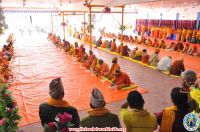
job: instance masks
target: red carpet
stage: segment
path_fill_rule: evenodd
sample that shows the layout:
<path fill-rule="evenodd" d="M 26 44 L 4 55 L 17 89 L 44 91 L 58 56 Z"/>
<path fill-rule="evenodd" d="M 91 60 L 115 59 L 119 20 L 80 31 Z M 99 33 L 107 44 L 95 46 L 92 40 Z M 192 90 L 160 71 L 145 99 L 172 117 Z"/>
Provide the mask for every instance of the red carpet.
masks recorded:
<path fill-rule="evenodd" d="M 39 104 L 47 100 L 49 96 L 48 91 L 48 86 L 51 80 L 57 77 L 62 77 L 64 85 L 65 91 L 65 98 L 70 104 L 74 106 L 79 110 L 89 108 L 89 101 L 90 93 L 93 87 L 99 88 L 103 93 L 105 97 L 107 103 L 116 101 L 121 100 L 126 98 L 129 91 L 118 91 L 109 89 L 109 83 L 102 83 L 99 78 L 93 76 L 88 72 L 85 71 L 85 69 L 81 69 L 79 63 L 74 63 L 71 57 L 64 54 L 60 49 L 56 49 L 54 45 L 47 42 L 34 43 L 29 42 L 27 45 L 27 43 L 15 44 L 19 47 L 16 50 L 16 56 L 17 56 L 13 65 L 14 69 L 13 70 L 16 80 L 13 85 L 10 89 L 13 91 L 13 95 L 16 100 L 19 107 L 20 114 L 22 117 L 20 124 L 20 126 L 26 125 L 32 123 L 39 121 L 38 110 Z M 142 93 L 148 92 L 145 89 L 140 88 L 136 89 Z"/>

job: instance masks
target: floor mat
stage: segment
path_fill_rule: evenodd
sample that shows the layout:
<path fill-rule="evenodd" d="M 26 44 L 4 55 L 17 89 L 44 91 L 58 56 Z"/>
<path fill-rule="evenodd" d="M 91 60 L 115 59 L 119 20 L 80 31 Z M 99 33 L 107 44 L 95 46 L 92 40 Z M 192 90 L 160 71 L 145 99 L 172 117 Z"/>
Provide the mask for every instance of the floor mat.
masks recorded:
<path fill-rule="evenodd" d="M 100 78 L 96 77 L 81 67 L 80 63 L 74 62 L 73 58 L 64 54 L 62 50 L 55 47 L 54 45 L 47 42 L 28 42 L 21 42 L 16 44 L 16 58 L 13 64 L 13 70 L 15 77 L 15 81 L 13 85 L 10 89 L 13 93 L 13 97 L 16 99 L 19 109 L 20 114 L 22 117 L 20 124 L 21 126 L 33 123 L 39 121 L 38 110 L 39 104 L 45 101 L 49 98 L 48 90 L 48 86 L 51 80 L 57 77 L 61 77 L 62 78 L 65 90 L 65 100 L 69 101 L 70 104 L 74 106 L 79 110 L 89 108 L 89 99 L 90 93 L 93 87 L 99 88 L 103 93 L 105 97 L 107 103 L 121 100 L 126 98 L 129 91 L 120 91 L 109 89 L 109 83 L 103 83 Z M 140 87 L 133 90 L 137 90 L 142 93 L 146 93 L 148 91 Z"/>

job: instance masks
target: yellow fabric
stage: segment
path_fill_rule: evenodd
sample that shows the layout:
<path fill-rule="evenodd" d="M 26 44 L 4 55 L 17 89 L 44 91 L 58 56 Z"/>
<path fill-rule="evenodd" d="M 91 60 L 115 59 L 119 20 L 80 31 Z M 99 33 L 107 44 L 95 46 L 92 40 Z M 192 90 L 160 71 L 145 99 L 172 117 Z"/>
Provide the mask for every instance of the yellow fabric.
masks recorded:
<path fill-rule="evenodd" d="M 126 132 L 153 132 L 157 127 L 157 120 L 154 114 L 150 114 L 147 110 L 139 111 L 131 110 L 130 108 L 130 110 L 122 108 L 120 111 L 120 114 L 121 118 L 123 121 L 126 127 Z"/>
<path fill-rule="evenodd" d="M 92 116 L 99 116 L 107 114 L 109 111 L 109 110 L 103 107 L 104 108 L 100 108 L 90 109 L 88 110 L 88 114 Z"/>
<path fill-rule="evenodd" d="M 162 119 L 160 128 L 160 132 L 172 132 L 172 127 L 173 123 L 175 120 L 175 114 L 174 110 L 177 110 L 177 107 L 176 106 L 172 106 L 170 107 L 169 107 L 164 110 Z"/>
<path fill-rule="evenodd" d="M 59 107 L 70 107 L 70 106 L 68 102 L 63 100 L 64 99 L 57 99 L 49 98 L 47 103 L 52 106 Z"/>

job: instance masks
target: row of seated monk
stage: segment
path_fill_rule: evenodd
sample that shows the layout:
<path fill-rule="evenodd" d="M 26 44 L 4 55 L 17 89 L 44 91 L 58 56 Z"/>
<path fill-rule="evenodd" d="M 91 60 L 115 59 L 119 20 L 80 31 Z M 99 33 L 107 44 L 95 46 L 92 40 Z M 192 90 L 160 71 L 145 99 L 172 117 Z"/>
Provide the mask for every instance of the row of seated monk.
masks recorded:
<path fill-rule="evenodd" d="M 11 61 L 14 55 L 14 49 L 13 45 L 14 41 L 10 38 L 8 36 L 7 42 L 6 40 L 7 44 L 3 45 L 3 47 L 1 51 L 0 52 L 0 79 L 1 83 L 9 83 L 9 78 L 10 80 L 12 76 L 12 72 L 11 69 L 9 65 L 10 65 L 10 61 Z"/>
<path fill-rule="evenodd" d="M 112 81 L 111 86 L 112 87 L 117 87 L 115 88 L 120 89 L 122 88 L 130 85 L 131 83 L 129 76 L 124 72 L 121 71 L 118 63 L 118 59 L 116 57 L 112 59 L 112 65 L 109 69 L 109 65 L 101 59 L 99 59 L 94 55 L 92 50 L 89 51 L 89 54 L 86 53 L 85 49 L 83 44 L 79 46 L 77 42 L 76 41 L 74 45 L 71 44 L 67 41 L 63 40 L 63 43 L 55 43 L 54 38 L 50 34 L 48 38 L 52 41 L 52 42 L 58 46 L 63 48 L 67 54 L 71 55 L 76 58 L 77 63 L 78 62 L 81 62 L 84 67 L 88 70 L 89 70 L 97 76 L 102 76 L 106 77 L 110 80 Z"/>
<path fill-rule="evenodd" d="M 139 40 L 140 39 L 136 36 L 135 35 L 135 40 L 130 34 L 130 37 L 129 38 L 126 34 L 124 37 L 125 38 L 127 38 L 123 41 L 126 42 L 138 44 L 142 44 L 148 47 L 151 47 L 165 49 L 173 51 L 180 52 L 184 54 L 195 56 L 200 56 L 200 51 L 198 49 L 197 45 L 193 46 L 192 46 L 188 43 L 184 44 L 180 42 L 174 43 L 176 42 L 171 42 L 171 43 L 168 47 L 164 40 L 159 41 L 158 39 L 154 39 L 154 41 L 153 42 L 150 38 L 146 39 L 147 38 L 143 37 Z M 111 51 L 120 51 L 116 49 L 115 50 L 116 41 L 114 38 L 112 41 L 104 40 L 102 43 L 102 37 L 101 37 L 97 40 L 96 44 L 97 46 L 101 45 L 101 47 L 110 49 L 111 48 Z M 121 37 L 120 35 L 119 35 L 118 36 L 119 41 Z M 112 49 L 113 46 L 114 49 Z"/>
<path fill-rule="evenodd" d="M 123 40 L 125 43 L 136 44 L 142 44 L 145 46 L 149 47 L 160 48 L 172 51 L 181 52 L 181 53 L 193 56 L 200 56 L 200 52 L 197 45 L 192 46 L 188 43 L 184 44 L 181 42 L 171 42 L 169 46 L 167 46 L 166 42 L 163 40 L 154 39 L 153 41 L 149 37 L 148 39 L 145 37 L 141 37 L 141 39 L 138 38 L 140 37 L 135 36 L 133 39 L 132 35 L 128 36 L 129 35 L 123 35 Z M 119 52 L 120 50 L 120 46 L 117 47 L 116 44 L 116 39 L 121 40 L 122 36 L 121 34 L 117 34 L 119 35 L 117 36 L 113 33 L 110 33 L 102 35 L 106 38 L 114 38 L 114 39 L 109 41 L 107 40 L 102 41 L 102 37 L 99 37 L 99 38 L 97 41 L 93 36 L 92 41 L 92 42 L 96 44 L 99 47 L 101 47 L 109 49 L 113 52 Z M 76 33 L 75 36 L 76 38 L 84 40 L 85 42 L 89 42 L 89 35 L 86 35 L 85 37 L 79 33 Z M 125 49 L 126 51 L 126 48 Z"/>
<path fill-rule="evenodd" d="M 176 61 L 172 63 L 172 57 L 169 57 L 167 56 L 160 59 L 159 57 L 160 49 L 156 49 L 154 53 L 150 55 L 148 53 L 147 49 L 140 49 L 137 47 L 136 47 L 132 50 L 129 49 L 127 45 L 123 46 L 123 50 L 122 51 L 120 45 L 117 49 L 115 42 L 117 40 L 113 39 L 111 43 L 111 51 L 113 52 L 122 53 L 123 56 L 126 56 L 141 62 L 157 68 L 160 71 L 165 71 L 170 73 L 171 74 L 175 75 L 180 76 L 183 71 L 185 70 L 183 58 L 180 58 L 176 60 Z M 84 61 L 88 60 L 90 65 L 88 66 L 91 66 L 93 61 L 95 57 L 97 56 L 93 55 L 92 51 L 89 52 L 89 56 L 85 51 L 84 45 L 81 45 L 79 49 L 79 47 L 77 42 L 73 45 L 68 42 L 65 42 L 68 44 L 62 44 L 69 53 L 70 54 L 75 54 L 76 56 L 80 56 L 76 59 L 79 61 L 82 59 L 86 59 Z M 95 62 L 94 64 L 96 67 L 98 61 L 95 58 Z M 103 60 L 99 59 L 100 63 L 101 64 Z M 100 45 L 97 44 L 97 47 L 102 45 L 104 44 Z M 103 68 L 104 70 L 109 68 Z M 87 69 L 89 68 L 86 64 Z M 103 63 L 105 63 L 104 61 Z M 100 68 L 102 68 L 101 66 Z M 106 74 L 105 75 L 106 77 Z"/>
<path fill-rule="evenodd" d="M 183 124 L 183 118 L 189 113 L 196 110 L 199 110 L 199 101 L 191 95 L 193 95 L 193 91 L 188 89 L 192 86 L 198 87 L 197 81 L 197 74 L 191 70 L 187 70 L 182 75 L 182 80 L 180 87 L 176 87 L 172 88 L 170 95 L 171 99 L 173 105 L 164 109 L 157 113 L 151 113 L 145 108 L 144 110 L 145 101 L 141 94 L 136 90 L 128 92 L 127 100 L 121 105 L 120 112 L 120 117 L 126 128 L 126 131 L 131 132 L 141 132 L 145 131 L 152 132 L 157 129 L 158 124 L 161 132 L 167 131 L 178 132 L 187 132 Z M 40 104 L 39 109 L 39 115 L 43 126 L 48 126 L 50 130 L 54 129 L 58 129 L 55 123 L 54 124 L 56 116 L 61 118 L 65 121 L 66 116 L 72 125 L 68 127 L 73 127 L 77 128 L 81 127 L 94 128 L 98 127 L 99 128 L 111 127 L 121 128 L 122 126 L 116 113 L 114 113 L 106 108 L 106 101 L 104 96 L 102 92 L 97 88 L 93 88 L 90 95 L 90 108 L 88 111 L 88 115 L 80 120 L 79 114 L 76 108 L 63 99 L 65 94 L 61 78 L 57 78 L 52 80 L 49 86 L 49 91 L 50 97 L 47 102 Z M 189 124 L 195 123 L 191 121 L 189 121 Z M 54 43 L 54 40 L 52 41 L 49 36 L 48 38 Z M 55 44 L 57 46 L 61 46 L 56 43 Z"/>

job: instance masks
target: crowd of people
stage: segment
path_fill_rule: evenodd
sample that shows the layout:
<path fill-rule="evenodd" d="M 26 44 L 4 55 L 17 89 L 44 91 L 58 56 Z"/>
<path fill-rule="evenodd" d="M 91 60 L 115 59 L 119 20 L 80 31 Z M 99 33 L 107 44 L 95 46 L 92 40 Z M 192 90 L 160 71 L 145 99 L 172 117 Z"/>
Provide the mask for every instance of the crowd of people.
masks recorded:
<path fill-rule="evenodd" d="M 3 45 L 3 47 L 1 51 L 0 52 L 0 81 L 3 83 L 9 83 L 7 84 L 11 83 L 9 82 L 12 77 L 13 77 L 12 74 L 11 70 L 10 63 L 14 55 L 14 49 L 13 44 L 15 41 L 13 38 L 13 34 L 10 34 L 7 39 L 7 41 L 6 39 L 7 44 Z"/>
<path fill-rule="evenodd" d="M 169 46 L 167 45 L 164 39 L 162 40 L 156 39 L 156 37 L 153 41 L 151 38 L 147 38 L 144 36 L 139 39 L 139 37 L 137 36 L 133 37 L 132 35 L 128 36 L 129 35 L 123 35 L 123 38 L 124 42 L 132 44 L 141 44 L 149 48 L 150 47 L 158 48 L 160 49 L 164 49 L 172 51 L 179 52 L 183 54 L 185 54 L 193 56 L 200 56 L 200 52 L 197 47 L 197 45 L 193 46 L 192 46 L 188 43 L 185 44 L 185 46 L 182 42 L 176 41 L 178 42 L 171 42 Z M 116 38 L 120 40 L 121 40 L 122 36 L 121 34 L 116 35 L 113 33 L 106 33 L 105 32 L 104 37 L 112 38 Z"/>
<path fill-rule="evenodd" d="M 55 35 L 49 34 L 48 39 L 52 41 L 55 45 L 61 48 L 63 48 L 66 53 L 76 58 L 76 61 L 82 63 L 83 66 L 97 76 L 101 77 L 105 77 L 112 81 L 111 86 L 112 87 L 116 87 L 117 89 L 121 89 L 128 86 L 132 83 L 127 73 L 126 73 L 120 69 L 120 65 L 119 67 L 117 56 L 112 59 L 112 66 L 109 68 L 108 64 L 101 59 L 98 59 L 91 49 L 89 52 L 89 55 L 86 51 L 83 44 L 80 45 L 80 47 L 76 41 L 74 45 L 69 43 L 68 41 L 64 40 L 61 43 L 60 37 Z"/>
<path fill-rule="evenodd" d="M 172 39 L 174 33 L 175 35 L 176 33 L 176 41 L 186 42 L 195 43 L 199 44 L 200 42 L 200 30 L 185 29 L 185 28 L 174 29 L 170 27 L 157 27 L 155 26 L 147 27 L 143 25 L 137 25 L 136 31 L 140 34 L 143 35 L 146 33 L 148 35 L 155 38 L 164 39 Z"/>
<path fill-rule="evenodd" d="M 191 97 L 190 93 L 192 93 L 194 89 L 198 89 L 200 80 L 198 78 L 197 73 L 191 70 L 186 71 L 182 72 L 181 77 L 182 82 L 180 86 L 172 88 L 171 93 L 171 100 L 173 104 L 172 106 L 163 109 L 161 112 L 151 113 L 146 109 L 144 109 L 145 101 L 141 94 L 137 91 L 130 91 L 128 95 L 125 103 L 121 105 L 120 112 L 120 118 L 114 113 L 109 110 L 106 106 L 105 98 L 102 92 L 97 88 L 93 88 L 91 92 L 90 99 L 90 108 L 86 117 L 80 119 L 79 114 L 76 108 L 63 99 L 64 97 L 64 87 L 61 78 L 57 78 L 52 80 L 49 86 L 49 91 L 50 97 L 48 101 L 41 104 L 39 108 L 39 113 L 42 125 L 47 124 L 50 122 L 54 121 L 57 114 L 66 112 L 72 115 L 72 120 L 71 122 L 75 128 L 84 127 L 90 128 L 95 127 L 103 128 L 107 127 L 111 127 L 121 128 L 122 126 L 119 119 L 121 118 L 126 128 L 126 132 L 131 132 L 135 131 L 140 132 L 147 131 L 151 132 L 157 129 L 158 125 L 161 132 L 166 132 L 164 131 L 173 132 L 187 132 L 183 125 L 183 119 L 185 115 L 191 112 L 199 112 L 199 98 L 195 98 Z M 112 78 L 116 76 L 116 74 L 120 72 L 120 67 L 117 62 L 117 58 L 113 59 L 113 65 L 110 70 L 108 66 L 103 60 L 96 58 L 92 51 L 89 51 L 89 55 L 86 56 L 83 44 L 79 48 L 76 42 L 73 50 L 66 48 L 72 46 L 70 43 L 64 40 L 64 44 L 57 44 L 53 36 L 49 34 L 49 39 L 57 46 L 64 46 L 65 51 L 69 51 L 67 53 L 75 57 L 77 61 L 81 62 L 85 67 L 90 69 L 94 71 L 97 76 L 108 76 L 108 78 Z M 92 67 L 98 62 L 99 67 L 101 64 L 103 68 Z"/>

